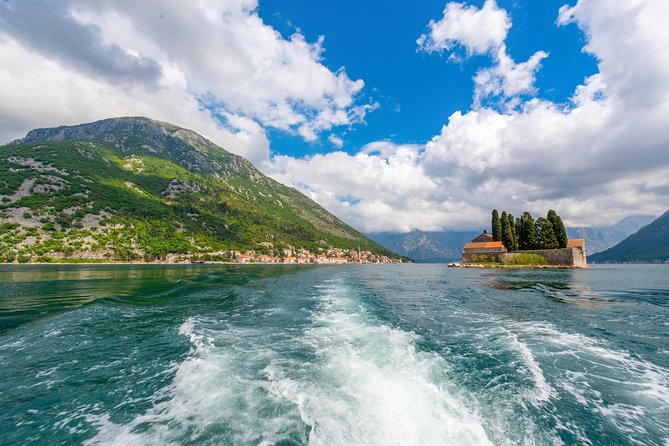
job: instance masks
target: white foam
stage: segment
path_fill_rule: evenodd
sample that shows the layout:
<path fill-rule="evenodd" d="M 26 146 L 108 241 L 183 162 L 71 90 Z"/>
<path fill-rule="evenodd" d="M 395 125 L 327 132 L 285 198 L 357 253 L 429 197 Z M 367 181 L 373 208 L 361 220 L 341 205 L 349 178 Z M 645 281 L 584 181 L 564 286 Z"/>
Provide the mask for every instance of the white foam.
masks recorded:
<path fill-rule="evenodd" d="M 370 321 L 364 311 L 355 300 L 348 297 L 346 288 L 334 285 L 323 292 L 321 311 L 313 316 L 313 327 L 306 331 L 305 342 L 312 345 L 321 361 L 315 375 L 305 382 L 299 382 L 281 376 L 281 372 L 271 368 L 267 370 L 268 379 L 272 382 L 271 390 L 279 397 L 288 399 L 299 407 L 303 421 L 311 427 L 309 443 L 314 445 L 373 444 L 395 445 L 491 444 L 479 419 L 473 411 L 447 389 L 448 385 L 443 373 L 446 365 L 438 355 L 416 351 L 416 335 Z"/>
<path fill-rule="evenodd" d="M 273 444 L 283 439 L 301 437 L 306 441 L 306 432 L 296 407 L 287 401 L 278 401 L 267 394 L 267 381 L 263 379 L 262 368 L 282 357 L 273 349 L 276 338 L 282 335 L 266 327 L 247 326 L 239 327 L 204 318 L 190 317 L 180 326 L 178 332 L 189 340 L 192 347 L 187 357 L 175 366 L 173 382 L 152 396 L 153 407 L 124 425 L 113 422 L 108 414 L 87 417 L 99 430 L 86 444 L 92 445 L 162 445 L 190 443 L 207 444 Z"/>
<path fill-rule="evenodd" d="M 556 381 L 561 388 L 573 396 L 578 403 L 601 415 L 632 443 L 643 442 L 649 433 L 669 435 L 669 370 L 623 351 L 611 347 L 606 341 L 582 335 L 562 332 L 551 324 L 535 324 L 519 324 L 515 327 L 536 338 L 545 349 L 543 353 L 551 358 L 556 368 Z"/>
<path fill-rule="evenodd" d="M 193 347 L 188 357 L 176 367 L 172 383 L 154 395 L 152 408 L 125 424 L 114 423 L 108 415 L 89 416 L 88 421 L 98 427 L 97 435 L 88 441 L 87 445 L 161 445 L 197 442 L 208 444 L 272 444 L 290 437 L 293 442 L 326 445 L 380 444 L 389 445 L 492 445 L 476 412 L 476 402 L 472 396 L 461 396 L 445 377 L 446 363 L 437 355 L 418 351 L 416 347 L 417 335 L 376 323 L 366 315 L 358 302 L 346 295 L 347 289 L 334 285 L 317 292 L 322 304 L 301 338 L 294 336 L 286 337 L 283 331 L 269 327 L 232 326 L 190 317 L 179 327 L 179 333 L 188 338 Z M 308 360 L 282 354 L 282 349 L 311 352 Z"/>
<path fill-rule="evenodd" d="M 532 377 L 536 389 L 529 395 L 529 399 L 532 404 L 537 406 L 542 402 L 548 401 L 550 397 L 555 395 L 555 391 L 552 387 L 546 380 L 542 370 L 527 344 L 520 341 L 515 333 L 509 332 L 511 347 L 519 353 L 522 360 Z"/>
<path fill-rule="evenodd" d="M 527 332 L 541 336 L 543 342 L 561 347 L 554 355 L 571 355 L 583 362 L 589 363 L 608 372 L 605 376 L 599 376 L 603 379 L 610 379 L 616 381 L 620 384 L 628 384 L 640 395 L 648 397 L 663 405 L 669 405 L 669 370 L 655 364 L 633 356 L 626 352 L 610 348 L 603 340 L 593 338 L 578 334 L 565 333 L 548 324 L 533 324 L 522 327 Z M 581 374 L 576 376 L 586 377 Z"/>

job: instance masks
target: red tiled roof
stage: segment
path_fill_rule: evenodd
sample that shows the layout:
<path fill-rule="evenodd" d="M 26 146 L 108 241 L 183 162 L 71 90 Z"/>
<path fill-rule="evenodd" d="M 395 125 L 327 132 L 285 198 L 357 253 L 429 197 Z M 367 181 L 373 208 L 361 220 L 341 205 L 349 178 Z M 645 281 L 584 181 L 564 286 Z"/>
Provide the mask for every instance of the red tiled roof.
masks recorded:
<path fill-rule="evenodd" d="M 583 248 L 585 244 L 585 240 L 583 239 L 569 239 L 567 243 L 567 247 L 582 248 Z"/>
<path fill-rule="evenodd" d="M 464 245 L 464 249 L 486 249 L 503 248 L 503 245 L 501 241 L 495 241 L 491 242 L 469 242 Z"/>

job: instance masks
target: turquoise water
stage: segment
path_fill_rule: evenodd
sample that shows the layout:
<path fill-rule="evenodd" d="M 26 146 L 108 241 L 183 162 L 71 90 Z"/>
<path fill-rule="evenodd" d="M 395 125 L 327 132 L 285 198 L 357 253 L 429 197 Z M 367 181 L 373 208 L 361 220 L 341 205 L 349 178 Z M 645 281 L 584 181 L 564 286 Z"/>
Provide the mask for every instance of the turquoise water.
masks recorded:
<path fill-rule="evenodd" d="M 669 445 L 669 266 L 615 266 L 576 270 L 496 270 L 450 269 L 441 265 L 275 266 L 197 266 L 0 266 L 0 443 L 10 445 L 38 444 L 131 445 L 208 444 L 345 445 L 555 445 Z"/>

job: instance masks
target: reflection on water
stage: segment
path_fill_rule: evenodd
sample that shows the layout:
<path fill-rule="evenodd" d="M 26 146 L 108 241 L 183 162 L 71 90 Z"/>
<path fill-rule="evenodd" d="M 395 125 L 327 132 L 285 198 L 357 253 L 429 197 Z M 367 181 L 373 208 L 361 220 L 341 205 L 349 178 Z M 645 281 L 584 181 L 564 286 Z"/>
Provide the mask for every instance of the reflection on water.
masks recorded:
<path fill-rule="evenodd" d="M 101 299 L 110 300 L 119 303 L 146 304 L 184 292 L 193 287 L 229 285 L 242 285 L 253 279 L 268 278 L 307 269 L 303 267 L 268 266 L 260 268 L 230 265 L 177 265 L 173 266 L 157 265 L 0 265 L 0 333 L 44 316 L 69 310 Z"/>
<path fill-rule="evenodd" d="M 629 295 L 627 290 L 623 293 L 616 291 L 593 291 L 573 270 L 542 270 L 542 274 L 535 275 L 530 271 L 521 275 L 509 274 L 492 274 L 482 276 L 478 281 L 483 285 L 490 288 L 499 290 L 522 291 L 537 293 L 561 303 L 590 308 L 596 308 L 601 306 L 614 304 L 622 299 L 627 299 Z M 641 297 L 651 295 L 666 297 L 666 292 L 654 290 L 635 290 L 637 295 Z"/>

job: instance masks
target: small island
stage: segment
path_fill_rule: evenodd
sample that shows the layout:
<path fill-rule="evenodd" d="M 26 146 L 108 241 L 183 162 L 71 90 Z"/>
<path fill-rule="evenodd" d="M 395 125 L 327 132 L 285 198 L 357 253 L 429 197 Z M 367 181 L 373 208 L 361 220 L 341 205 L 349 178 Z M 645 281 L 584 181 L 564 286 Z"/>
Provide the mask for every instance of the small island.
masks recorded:
<path fill-rule="evenodd" d="M 541 217 L 535 220 L 529 212 L 525 212 L 519 219 L 504 210 L 500 216 L 497 210 L 492 210 L 492 235 L 485 230 L 482 234 L 465 244 L 462 253 L 462 264 L 453 263 L 448 266 L 481 267 L 507 267 L 580 268 L 587 267 L 587 262 L 584 239 L 568 239 L 562 219 L 554 210 L 550 210 L 545 217 Z"/>

